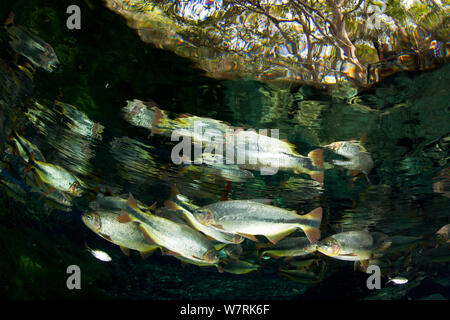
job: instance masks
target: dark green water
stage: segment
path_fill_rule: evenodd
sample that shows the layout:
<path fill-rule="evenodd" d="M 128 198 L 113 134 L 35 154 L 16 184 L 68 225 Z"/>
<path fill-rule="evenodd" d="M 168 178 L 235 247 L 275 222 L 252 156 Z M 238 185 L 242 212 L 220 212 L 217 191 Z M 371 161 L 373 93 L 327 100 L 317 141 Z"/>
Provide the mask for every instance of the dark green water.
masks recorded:
<path fill-rule="evenodd" d="M 129 100 L 153 101 L 173 118 L 184 113 L 225 121 L 236 127 L 280 129 L 280 138 L 287 138 L 301 155 L 331 142 L 367 137 L 364 143 L 373 158 L 374 166 L 369 175 L 370 183 L 362 176 L 352 182 L 347 170 L 331 165 L 331 161 L 340 157 L 325 151 L 325 180 L 322 188 L 312 183 L 308 175 L 280 172 L 272 176 L 264 176 L 255 171 L 253 179 L 240 183 L 231 183 L 228 199 L 270 198 L 278 206 L 306 213 L 319 206 L 323 208 L 322 238 L 345 231 L 362 230 L 384 233 L 392 239 L 392 244 L 383 257 L 390 269 L 383 277 L 382 290 L 369 290 L 366 285 L 368 274 L 355 270 L 352 262 L 336 260 L 315 252 L 310 258 L 317 260 L 317 267 L 311 268 L 321 280 L 316 283 L 297 282 L 279 275 L 280 261 L 263 261 L 263 271 L 240 275 L 220 273 L 214 268 L 204 268 L 193 265 L 182 266 L 177 259 L 157 253 L 143 261 L 135 251 L 127 258 L 116 245 L 103 240 L 83 225 L 81 218 L 94 194 L 90 193 L 75 200 L 70 211 L 55 209 L 36 194 L 27 193 L 22 202 L 2 189 L 0 219 L 0 296 L 11 299 L 85 298 L 177 299 L 417 299 L 435 294 L 448 299 L 450 249 L 447 243 L 440 243 L 434 233 L 449 222 L 449 146 L 450 142 L 449 67 L 446 63 L 430 71 L 398 73 L 359 93 L 351 99 L 339 92 L 300 84 L 275 85 L 249 80 L 217 80 L 206 77 L 188 61 L 172 53 L 145 45 L 123 19 L 97 3 L 91 9 L 82 1 L 83 29 L 74 31 L 65 29 L 66 7 L 71 1 L 4 1 L 0 6 L 0 17 L 5 20 L 11 10 L 15 12 L 15 22 L 34 30 L 53 47 L 63 67 L 55 74 L 37 70 L 30 81 L 17 66 L 24 63 L 24 57 L 16 57 L 8 45 L 6 31 L 1 32 L 2 86 L 2 143 L 5 143 L 13 122 L 19 119 L 21 133 L 38 146 L 46 158 L 66 167 L 87 181 L 109 187 L 116 194 L 130 193 L 148 206 L 156 201 L 159 207 L 169 195 L 170 185 L 174 184 L 198 206 L 221 201 L 227 182 L 213 175 L 193 173 L 181 174 L 169 157 L 174 144 L 169 138 L 151 134 L 148 130 L 134 126 L 124 120 L 120 111 Z M 46 136 L 25 120 L 24 114 L 35 100 L 49 108 L 55 99 L 73 105 L 103 127 L 102 139 L 91 146 L 93 155 L 84 167 L 73 142 L 52 131 Z M 124 147 L 115 154 L 110 147 L 114 139 L 126 136 L 151 147 L 145 155 Z M 66 286 L 68 265 L 78 265 L 82 271 L 82 290 L 68 290 Z M 85 244 L 106 252 L 113 258 L 108 264 L 96 259 L 85 249 Z M 387 275 L 408 277 L 409 282 L 403 286 L 386 285 Z M 3 167 L 19 185 L 24 185 L 9 164 Z M 244 248 L 250 253 L 255 245 L 247 239 Z M 69 146 L 65 153 L 55 149 L 55 145 Z M 148 170 L 137 167 L 141 163 L 148 164 Z M 292 236 L 302 236 L 302 231 L 296 231 Z"/>

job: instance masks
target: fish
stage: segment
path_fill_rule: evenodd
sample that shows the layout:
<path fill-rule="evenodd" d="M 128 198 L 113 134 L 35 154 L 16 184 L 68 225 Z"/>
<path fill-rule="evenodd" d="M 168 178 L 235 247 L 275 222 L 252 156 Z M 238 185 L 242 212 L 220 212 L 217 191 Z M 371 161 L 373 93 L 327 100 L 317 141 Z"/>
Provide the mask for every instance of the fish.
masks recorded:
<path fill-rule="evenodd" d="M 15 183 L 2 178 L 0 178 L 0 185 L 5 191 L 8 196 L 17 201 L 21 203 L 26 204 L 27 202 L 27 192 L 19 185 Z"/>
<path fill-rule="evenodd" d="M 219 272 L 222 273 L 224 272 L 234 274 L 246 274 L 254 271 L 258 271 L 261 270 L 261 265 L 258 265 L 247 261 L 236 259 L 232 258 L 228 259 L 222 264 L 217 267 Z"/>
<path fill-rule="evenodd" d="M 128 200 L 128 195 L 124 194 L 119 196 L 104 196 L 101 194 L 97 194 L 97 198 L 89 203 L 89 208 L 95 211 L 98 210 L 104 210 L 108 211 L 119 212 L 125 208 Z M 148 210 L 148 207 L 144 204 L 137 200 L 136 201 L 140 209 L 144 211 Z"/>
<path fill-rule="evenodd" d="M 159 246 L 149 243 L 142 233 L 137 224 L 131 223 L 121 223 L 117 221 L 117 217 L 120 216 L 120 212 L 101 210 L 84 213 L 81 218 L 84 224 L 92 231 L 106 240 L 120 247 L 121 251 L 128 257 L 130 253 L 129 250 L 135 250 L 139 252 L 143 258 L 144 258 L 153 253 Z"/>
<path fill-rule="evenodd" d="M 161 135 L 170 137 L 171 134 L 175 127 L 172 120 L 168 117 L 166 112 L 158 108 L 155 103 L 146 103 L 135 98 L 132 102 L 127 100 L 127 106 L 122 109 L 122 114 L 125 119 L 133 125 L 145 128 L 151 131 L 152 135 L 156 133 Z"/>
<path fill-rule="evenodd" d="M 255 177 L 252 172 L 248 171 L 240 168 L 238 165 L 225 163 L 225 159 L 222 155 L 216 154 L 207 153 L 203 153 L 199 158 L 201 161 L 201 166 L 210 169 L 214 175 L 216 175 L 227 181 L 234 182 L 243 182 Z M 207 169 L 204 173 L 208 174 Z"/>
<path fill-rule="evenodd" d="M 29 161 L 29 156 L 32 152 L 36 160 L 44 162 L 46 161 L 45 158 L 40 151 L 37 146 L 36 146 L 26 139 L 17 133 L 17 131 L 13 130 L 12 135 L 9 140 L 15 144 L 15 149 L 17 150 L 17 154 L 24 159 L 25 163 Z"/>
<path fill-rule="evenodd" d="M 89 247 L 86 244 L 87 251 L 91 253 L 95 258 L 104 262 L 108 262 L 112 261 L 112 259 L 109 254 L 103 251 L 97 249 L 93 249 Z"/>
<path fill-rule="evenodd" d="M 283 268 L 279 268 L 278 274 L 281 276 L 285 277 L 292 281 L 304 284 L 315 284 L 319 283 L 323 281 L 324 277 L 323 273 L 316 274 L 315 272 L 303 269 L 297 270 L 299 269 L 296 269 L 292 270 Z"/>
<path fill-rule="evenodd" d="M 398 276 L 393 278 L 389 277 L 388 276 L 389 280 L 385 283 L 387 284 L 391 282 L 397 285 L 399 285 L 406 284 L 408 281 L 408 279 L 404 277 L 400 276 Z"/>
<path fill-rule="evenodd" d="M 317 251 L 328 256 L 339 260 L 350 261 L 368 260 L 381 257 L 383 253 L 392 243 L 386 235 L 380 233 L 364 231 L 348 231 L 333 235 L 322 240 L 317 245 Z"/>
<path fill-rule="evenodd" d="M 299 270 L 303 270 L 301 269 L 307 270 L 314 264 L 318 265 L 318 260 L 316 259 L 305 259 L 303 260 L 289 260 L 288 267 L 289 269 L 293 268 Z"/>
<path fill-rule="evenodd" d="M 369 174 L 372 169 L 374 165 L 373 160 L 370 153 L 363 147 L 360 141 L 356 140 L 351 140 L 349 141 L 340 141 L 334 142 L 325 146 L 324 147 L 330 150 L 339 155 L 346 157 L 349 160 L 333 160 L 332 162 L 334 165 L 343 167 L 351 171 L 352 176 L 354 172 L 360 172 L 364 174 L 370 185 Z"/>
<path fill-rule="evenodd" d="M 316 243 L 320 238 L 320 231 L 319 229 L 322 217 L 322 208 L 320 207 L 305 215 L 298 215 L 296 212 L 250 200 L 229 200 L 215 203 L 199 208 L 194 211 L 193 215 L 198 221 L 204 225 L 212 226 L 221 231 L 240 235 L 257 242 L 255 235 L 263 235 L 272 243 L 276 243 L 294 231 L 299 228 L 303 230 L 311 243 Z"/>
<path fill-rule="evenodd" d="M 230 244 L 226 246 L 220 251 L 222 252 L 228 257 L 230 257 L 236 259 L 237 259 L 242 256 L 244 250 L 241 244 Z"/>
<path fill-rule="evenodd" d="M 249 130 L 237 130 L 234 132 L 230 132 L 226 134 L 227 148 L 229 148 L 228 144 L 231 144 L 234 150 L 232 155 L 226 154 L 229 163 L 236 163 L 242 168 L 252 170 L 270 170 L 266 172 L 270 172 L 277 170 L 292 172 L 296 174 L 304 173 L 309 175 L 312 179 L 323 185 L 324 180 L 323 163 L 323 150 L 318 148 L 308 153 L 307 157 L 303 156 L 296 152 L 294 146 L 288 142 Z M 242 162 L 241 158 L 246 160 Z"/>
<path fill-rule="evenodd" d="M 258 250 L 261 258 L 268 257 L 276 258 L 285 257 L 290 257 L 303 256 L 312 253 L 316 251 L 316 246 L 310 242 L 308 238 L 304 237 L 290 237 L 284 239 L 280 241 L 274 245 L 257 245 Z"/>
<path fill-rule="evenodd" d="M 45 162 L 36 161 L 32 152 L 29 157 L 29 161 L 25 170 L 26 171 L 33 169 L 33 174 L 37 182 L 38 187 L 44 183 L 55 189 L 66 192 L 74 196 L 81 196 L 82 190 L 87 187 L 84 182 L 68 171 L 62 167 Z"/>
<path fill-rule="evenodd" d="M 71 132 L 76 133 L 82 136 L 90 138 L 97 139 L 101 140 L 101 134 L 103 133 L 104 127 L 100 123 L 96 123 L 89 119 L 87 115 L 83 112 L 78 110 L 75 106 L 60 102 L 61 101 L 55 101 L 54 106 L 54 110 L 58 113 L 71 120 L 66 125 Z"/>
<path fill-rule="evenodd" d="M 15 52 L 26 57 L 34 66 L 39 67 L 50 73 L 58 69 L 60 63 L 52 47 L 38 36 L 32 34 L 23 27 L 15 25 L 10 25 L 5 27 L 11 40 L 9 43 Z"/>
<path fill-rule="evenodd" d="M 449 243 L 450 241 L 449 232 L 450 234 L 450 224 L 447 224 L 438 230 L 436 233 L 437 238 L 439 242 L 444 242 Z"/>
<path fill-rule="evenodd" d="M 175 132 L 180 136 L 187 138 L 190 138 L 193 143 L 199 143 L 207 145 L 213 143 L 216 138 L 219 138 L 219 142 L 221 143 L 225 142 L 223 140 L 228 130 L 232 128 L 228 123 L 210 118 L 206 117 L 200 117 L 187 114 L 183 114 L 175 118 L 172 122 L 174 126 L 173 132 Z"/>
<path fill-rule="evenodd" d="M 144 212 L 140 210 L 132 194 L 130 193 L 126 208 L 117 219 L 120 222 L 125 223 L 133 221 L 138 223 L 141 231 L 149 242 L 160 246 L 164 248 L 167 255 L 180 255 L 193 261 L 200 262 L 215 263 L 219 261 L 219 256 L 212 242 L 205 237 L 202 233 L 184 224 L 179 224 L 168 219 L 154 215 L 148 212 Z"/>
<path fill-rule="evenodd" d="M 164 206 L 168 209 L 177 210 L 181 212 L 185 220 L 195 229 L 201 232 L 211 239 L 213 239 L 223 243 L 234 244 L 238 244 L 244 242 L 244 237 L 238 235 L 225 232 L 218 230 L 213 227 L 204 225 L 201 223 L 194 217 L 193 212 L 199 208 L 199 207 L 193 204 L 184 196 L 180 194 L 176 187 L 172 186 L 171 191 L 172 195 L 170 199 L 169 199 L 164 202 Z"/>

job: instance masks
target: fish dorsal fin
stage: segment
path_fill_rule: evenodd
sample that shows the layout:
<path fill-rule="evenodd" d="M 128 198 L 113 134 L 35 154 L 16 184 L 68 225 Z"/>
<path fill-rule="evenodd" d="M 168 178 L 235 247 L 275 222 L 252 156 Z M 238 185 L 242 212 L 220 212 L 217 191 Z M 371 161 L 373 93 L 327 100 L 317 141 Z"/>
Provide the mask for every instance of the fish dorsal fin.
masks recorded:
<path fill-rule="evenodd" d="M 364 133 L 361 137 L 359 141 L 360 141 L 361 144 L 365 144 L 367 140 L 368 135 L 366 134 L 368 133 Z"/>
<path fill-rule="evenodd" d="M 121 210 L 121 214 L 120 215 L 116 217 L 116 219 L 118 222 L 123 223 L 131 222 L 132 220 L 128 213 L 123 210 Z"/>
<path fill-rule="evenodd" d="M 130 192 L 129 197 L 127 202 L 127 206 L 128 206 L 133 209 L 137 211 L 138 210 L 139 210 L 137 203 L 135 199 Z"/>
<path fill-rule="evenodd" d="M 157 210 L 156 209 L 157 202 L 156 201 L 148 208 L 151 209 L 153 211 Z"/>
<path fill-rule="evenodd" d="M 297 228 L 290 228 L 292 229 L 285 230 L 279 233 L 270 235 L 266 235 L 266 238 L 273 244 L 275 244 L 293 232 Z"/>

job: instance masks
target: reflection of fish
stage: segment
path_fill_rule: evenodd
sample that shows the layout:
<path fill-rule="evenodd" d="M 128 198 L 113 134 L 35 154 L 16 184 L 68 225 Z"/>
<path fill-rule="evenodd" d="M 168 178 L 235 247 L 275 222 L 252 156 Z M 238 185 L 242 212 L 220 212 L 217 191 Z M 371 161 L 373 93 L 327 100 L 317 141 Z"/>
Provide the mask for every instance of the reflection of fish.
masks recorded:
<path fill-rule="evenodd" d="M 333 235 L 320 241 L 317 245 L 317 251 L 336 259 L 348 261 L 354 261 L 367 260 L 382 256 L 384 251 L 391 245 L 391 242 L 387 236 L 383 234 L 374 232 L 371 233 L 367 231 L 349 231 Z"/>
<path fill-rule="evenodd" d="M 220 231 L 210 226 L 203 225 L 193 216 L 193 212 L 199 208 L 199 207 L 189 202 L 189 200 L 180 194 L 179 195 L 176 188 L 172 186 L 172 198 L 164 202 L 166 208 L 174 210 L 180 210 L 187 221 L 191 226 L 197 230 L 202 232 L 207 236 L 213 239 L 224 243 L 237 244 L 243 242 L 244 238 L 240 236 Z"/>
<path fill-rule="evenodd" d="M 302 256 L 316 251 L 316 246 L 309 241 L 306 237 L 295 237 L 291 238 L 286 238 L 274 245 L 257 245 L 259 253 L 261 257 L 268 256 L 273 258 L 288 257 Z"/>
<path fill-rule="evenodd" d="M 149 242 L 163 247 L 167 250 L 166 254 L 171 255 L 180 255 L 191 260 L 199 262 L 216 263 L 219 259 L 218 254 L 211 241 L 197 231 L 184 224 L 179 224 L 167 219 L 149 213 L 145 213 L 139 209 L 134 198 L 130 195 L 126 209 L 122 211 L 123 214 L 117 218 L 119 222 L 127 222 L 134 221 L 138 223 L 142 232 Z"/>
<path fill-rule="evenodd" d="M 249 130 L 237 130 L 234 132 L 227 133 L 226 138 L 227 143 L 232 145 L 234 149 L 232 156 L 227 155 L 228 161 L 233 161 L 243 168 L 253 170 L 266 170 L 269 174 L 273 170 L 290 171 L 296 173 L 306 173 L 313 179 L 322 184 L 324 179 L 323 172 L 323 149 L 317 149 L 310 152 L 307 157 L 302 156 L 296 152 L 293 145 L 285 141 Z"/>
<path fill-rule="evenodd" d="M 82 215 L 82 220 L 88 228 L 103 238 L 119 246 L 126 255 L 129 255 L 129 248 L 140 252 L 143 257 L 144 257 L 151 253 L 159 247 L 155 245 L 149 244 L 137 225 L 133 223 L 128 223 L 124 224 L 117 221 L 118 214 L 120 213 L 108 211 L 98 211 L 94 212 L 86 213 Z"/>
<path fill-rule="evenodd" d="M 78 178 L 63 168 L 59 166 L 48 163 L 35 160 L 33 154 L 31 154 L 27 167 L 27 170 L 34 169 L 33 173 L 35 177 L 38 182 L 38 186 L 42 184 L 42 182 L 45 183 L 54 188 L 61 191 L 68 192 L 75 196 L 80 196 L 82 191 L 85 184 Z"/>
<path fill-rule="evenodd" d="M 209 154 L 203 153 L 201 156 L 202 165 L 203 165 L 209 169 L 216 175 L 228 181 L 235 182 L 243 182 L 254 177 L 252 173 L 246 170 L 242 169 L 237 165 L 233 164 L 226 164 L 224 156 L 213 154 Z"/>
<path fill-rule="evenodd" d="M 59 65 L 58 59 L 52 47 L 47 43 L 38 37 L 23 29 L 25 28 L 14 25 L 7 26 L 7 31 L 11 39 L 10 44 L 14 51 L 24 56 L 36 66 L 42 68 L 48 72 L 51 72 L 57 69 Z"/>
<path fill-rule="evenodd" d="M 306 215 L 299 215 L 295 212 L 249 200 L 231 200 L 211 204 L 198 209 L 194 213 L 195 218 L 203 224 L 212 226 L 222 231 L 241 235 L 256 241 L 255 235 L 264 235 L 274 244 L 300 227 L 304 231 L 311 243 L 317 242 L 320 238 L 320 231 L 319 229 L 322 217 L 322 208 L 318 208 Z"/>
<path fill-rule="evenodd" d="M 29 156 L 32 152 L 36 160 L 41 161 L 46 161 L 45 158 L 37 147 L 29 141 L 20 135 L 14 130 L 12 136 L 10 140 L 15 143 L 15 146 L 18 154 L 23 158 L 25 162 L 29 162 Z"/>
<path fill-rule="evenodd" d="M 441 228 L 436 232 L 438 240 L 438 241 L 443 242 L 450 242 L 449 233 L 450 235 L 450 224 L 447 224 Z"/>
<path fill-rule="evenodd" d="M 342 141 L 334 142 L 323 147 L 331 150 L 337 154 L 348 158 L 348 160 L 333 160 L 333 164 L 340 166 L 352 171 L 362 172 L 366 177 L 369 183 L 368 175 L 372 169 L 374 164 L 371 155 L 367 151 L 361 144 L 360 141 L 354 140 L 349 141 Z"/>

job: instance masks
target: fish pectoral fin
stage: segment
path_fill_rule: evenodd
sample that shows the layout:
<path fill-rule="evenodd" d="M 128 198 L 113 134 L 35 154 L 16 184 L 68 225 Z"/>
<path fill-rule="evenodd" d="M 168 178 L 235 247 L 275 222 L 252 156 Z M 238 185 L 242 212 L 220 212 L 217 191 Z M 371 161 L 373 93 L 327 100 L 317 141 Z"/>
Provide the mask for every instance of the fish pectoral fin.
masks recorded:
<path fill-rule="evenodd" d="M 270 235 L 266 235 L 266 238 L 273 244 L 275 244 L 290 234 L 294 231 L 295 231 L 295 228 L 290 228 L 292 229 L 285 230 L 279 233 Z"/>
<path fill-rule="evenodd" d="M 223 230 L 224 230 L 223 226 L 221 225 L 216 224 L 212 224 L 210 225 L 218 229 Z"/>
<path fill-rule="evenodd" d="M 302 228 L 304 232 L 308 239 L 309 239 L 310 243 L 314 244 L 319 240 L 321 236 L 320 229 L 312 227 L 308 227 L 304 226 Z"/>
<path fill-rule="evenodd" d="M 99 233 L 103 238 L 111 242 L 112 242 L 112 240 L 110 236 L 103 233 Z"/>
<path fill-rule="evenodd" d="M 158 246 L 155 245 L 152 249 L 145 251 L 140 251 L 141 258 L 144 260 L 150 256 L 155 252 L 158 247 Z"/>
<path fill-rule="evenodd" d="M 249 234 L 241 233 L 238 232 L 237 234 L 241 236 L 256 242 L 258 242 L 257 238 L 253 235 Z"/>
<path fill-rule="evenodd" d="M 131 222 L 132 220 L 130 216 L 126 212 L 122 210 L 121 213 L 121 215 L 117 216 L 116 219 L 118 222 L 123 223 Z"/>
<path fill-rule="evenodd" d="M 121 251 L 127 256 L 129 257 L 130 256 L 130 252 L 129 248 L 123 247 L 124 246 L 119 246 Z"/>

